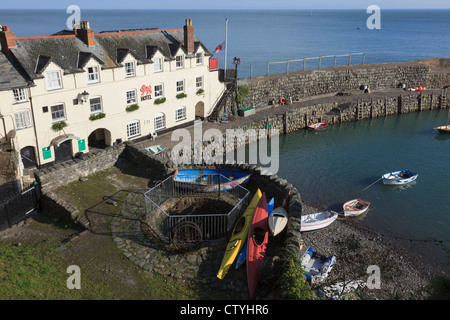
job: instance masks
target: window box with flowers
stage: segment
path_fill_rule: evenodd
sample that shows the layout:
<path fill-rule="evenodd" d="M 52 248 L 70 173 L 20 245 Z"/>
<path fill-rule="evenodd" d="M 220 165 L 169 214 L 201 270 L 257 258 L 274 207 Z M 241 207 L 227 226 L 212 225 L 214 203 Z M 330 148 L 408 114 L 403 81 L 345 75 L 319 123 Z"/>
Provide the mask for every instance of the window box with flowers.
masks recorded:
<path fill-rule="evenodd" d="M 161 104 L 165 102 L 166 100 L 166 99 L 164 96 L 163 98 L 159 98 L 154 100 L 154 104 Z"/>
<path fill-rule="evenodd" d="M 58 132 L 62 130 L 69 125 L 64 121 L 58 121 L 60 122 L 56 122 L 52 124 L 51 129 L 54 131 Z"/>
<path fill-rule="evenodd" d="M 204 89 L 198 89 L 196 93 L 198 95 L 200 95 L 204 93 Z"/>
<path fill-rule="evenodd" d="M 181 99 L 187 97 L 187 94 L 183 93 L 180 93 L 176 95 L 176 97 L 177 99 Z"/>
<path fill-rule="evenodd" d="M 139 105 L 135 104 L 132 105 L 128 106 L 127 105 L 126 110 L 127 112 L 131 112 L 135 111 L 139 109 Z"/>
<path fill-rule="evenodd" d="M 89 117 L 90 120 L 92 121 L 104 118 L 105 116 L 106 118 L 106 114 L 101 112 L 100 113 L 94 114 Z"/>

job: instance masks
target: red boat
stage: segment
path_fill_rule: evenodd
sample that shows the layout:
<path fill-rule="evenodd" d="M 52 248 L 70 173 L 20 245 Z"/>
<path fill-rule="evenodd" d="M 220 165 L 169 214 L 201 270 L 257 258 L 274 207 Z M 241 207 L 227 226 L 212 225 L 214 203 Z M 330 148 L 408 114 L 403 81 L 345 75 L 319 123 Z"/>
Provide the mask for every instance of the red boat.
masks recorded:
<path fill-rule="evenodd" d="M 264 260 L 268 239 L 268 216 L 266 196 L 264 192 L 254 212 L 252 223 L 249 232 L 247 252 L 247 269 L 248 285 L 250 297 L 253 297 L 257 286 L 261 264 Z"/>
<path fill-rule="evenodd" d="M 326 122 L 317 122 L 319 123 L 315 123 L 308 126 L 308 129 L 311 130 L 316 130 L 316 131 L 320 130 L 324 130 L 328 125 L 328 123 Z"/>

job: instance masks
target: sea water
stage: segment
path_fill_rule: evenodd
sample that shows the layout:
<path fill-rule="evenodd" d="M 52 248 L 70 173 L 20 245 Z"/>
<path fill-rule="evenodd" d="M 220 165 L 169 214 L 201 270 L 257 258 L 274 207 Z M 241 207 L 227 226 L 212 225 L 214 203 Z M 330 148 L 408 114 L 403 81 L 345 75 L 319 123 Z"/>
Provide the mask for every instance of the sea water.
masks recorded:
<path fill-rule="evenodd" d="M 386 239 L 395 240 L 440 264 L 448 263 L 450 244 L 450 134 L 440 134 L 432 128 L 446 123 L 448 110 L 435 110 L 391 116 L 356 122 L 350 122 L 331 125 L 324 131 L 317 133 L 303 130 L 280 136 L 280 167 L 278 174 L 297 187 L 304 201 L 324 206 L 338 212 L 342 212 L 342 204 L 350 199 L 361 198 L 371 202 L 369 211 L 356 219 L 363 224 L 377 231 Z M 382 174 L 403 169 L 408 169 L 419 174 L 417 180 L 404 186 L 385 186 L 380 179 Z"/>
<path fill-rule="evenodd" d="M 227 38 L 227 68 L 235 68 L 232 62 L 234 57 L 241 58 L 241 64 L 238 68 L 240 78 L 250 77 L 250 70 L 252 66 L 252 76 L 265 75 L 267 71 L 267 62 L 276 62 L 331 55 L 343 55 L 351 53 L 365 53 L 365 63 L 398 62 L 447 56 L 450 48 L 450 10 L 385 10 L 381 8 L 380 29 L 367 29 L 367 21 L 371 15 L 366 13 L 366 8 L 359 10 L 144 10 L 85 10 L 81 7 L 81 20 L 89 20 L 91 28 L 96 32 L 125 29 L 148 28 L 155 27 L 161 29 L 182 29 L 186 18 L 192 18 L 196 36 L 212 51 L 225 40 L 225 20 L 228 19 Z M 0 9 L 0 25 L 8 25 L 17 37 L 50 35 L 64 29 L 70 16 L 66 11 L 66 6 L 52 10 L 10 10 Z M 282 73 L 286 71 L 286 64 L 270 64 L 270 73 Z M 334 57 L 321 59 L 321 67 L 333 66 Z M 224 68 L 225 50 L 214 55 L 219 58 L 219 67 Z M 303 61 L 290 63 L 290 70 L 302 70 Z M 318 60 L 307 60 L 305 67 L 311 69 L 318 67 Z M 354 64 L 362 63 L 363 55 L 354 55 L 350 62 Z M 348 64 L 349 57 L 337 57 L 337 64 Z"/>

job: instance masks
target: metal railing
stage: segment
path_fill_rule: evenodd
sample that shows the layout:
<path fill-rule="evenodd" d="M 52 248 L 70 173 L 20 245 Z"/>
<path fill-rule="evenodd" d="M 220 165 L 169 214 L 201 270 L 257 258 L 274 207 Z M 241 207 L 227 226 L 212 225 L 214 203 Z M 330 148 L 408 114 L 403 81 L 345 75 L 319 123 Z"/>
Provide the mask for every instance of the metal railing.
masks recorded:
<path fill-rule="evenodd" d="M 271 62 L 267 62 L 266 76 L 269 75 L 269 66 L 276 64 L 286 64 L 286 69 L 285 73 L 292 72 L 292 70 L 290 72 L 290 65 L 295 62 L 302 62 L 302 69 L 293 70 L 294 71 L 307 70 L 307 62 L 311 60 L 317 60 L 317 63 L 315 69 L 321 69 L 323 60 L 327 58 L 333 58 L 335 63 L 326 67 L 333 67 L 337 66 L 337 58 L 348 57 L 348 61 L 346 58 L 346 64 L 351 66 L 352 62 L 352 57 L 357 56 L 362 56 L 362 60 L 361 64 L 364 65 L 365 61 L 365 53 L 349 53 L 351 54 L 337 55 L 330 55 L 315 57 L 304 58 L 298 59 L 294 59 L 283 61 Z M 252 74 L 249 75 L 252 77 Z M 252 65 L 251 68 L 252 71 Z M 344 64 L 339 64 L 342 65 Z"/>
<path fill-rule="evenodd" d="M 187 184 L 174 180 L 174 176 L 170 176 L 145 193 L 144 192 L 145 202 L 146 220 L 158 233 L 160 238 L 168 242 L 172 242 L 174 237 L 174 230 L 178 225 L 188 222 L 195 225 L 201 232 L 202 240 L 206 241 L 220 238 L 227 235 L 231 230 L 237 220 L 245 210 L 248 204 L 249 191 L 242 186 L 238 185 L 229 190 L 224 191 L 219 189 L 215 192 L 204 192 L 193 189 Z M 234 206 L 231 210 L 225 213 L 180 214 L 172 214 L 168 213 L 168 206 L 174 204 L 168 202 L 187 197 L 199 197 L 225 201 Z M 218 184 L 231 181 L 222 175 L 211 179 L 211 175 L 199 176 L 210 182 L 214 181 Z"/>

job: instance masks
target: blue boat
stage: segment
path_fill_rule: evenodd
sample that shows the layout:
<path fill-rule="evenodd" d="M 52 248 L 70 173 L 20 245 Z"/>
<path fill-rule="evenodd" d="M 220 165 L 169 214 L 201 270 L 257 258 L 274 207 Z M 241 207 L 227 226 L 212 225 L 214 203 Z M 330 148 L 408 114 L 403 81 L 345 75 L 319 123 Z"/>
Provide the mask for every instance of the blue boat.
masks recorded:
<path fill-rule="evenodd" d="M 388 185 L 401 185 L 409 183 L 417 179 L 418 175 L 417 173 L 411 172 L 411 171 L 407 169 L 408 170 L 404 170 L 387 173 L 383 175 L 382 174 L 382 178 L 383 184 Z"/>
<path fill-rule="evenodd" d="M 240 185 L 243 186 L 249 181 L 251 174 L 247 172 L 227 170 L 177 170 L 174 174 L 174 182 L 178 185 L 197 192 L 214 192 L 230 190 Z"/>

